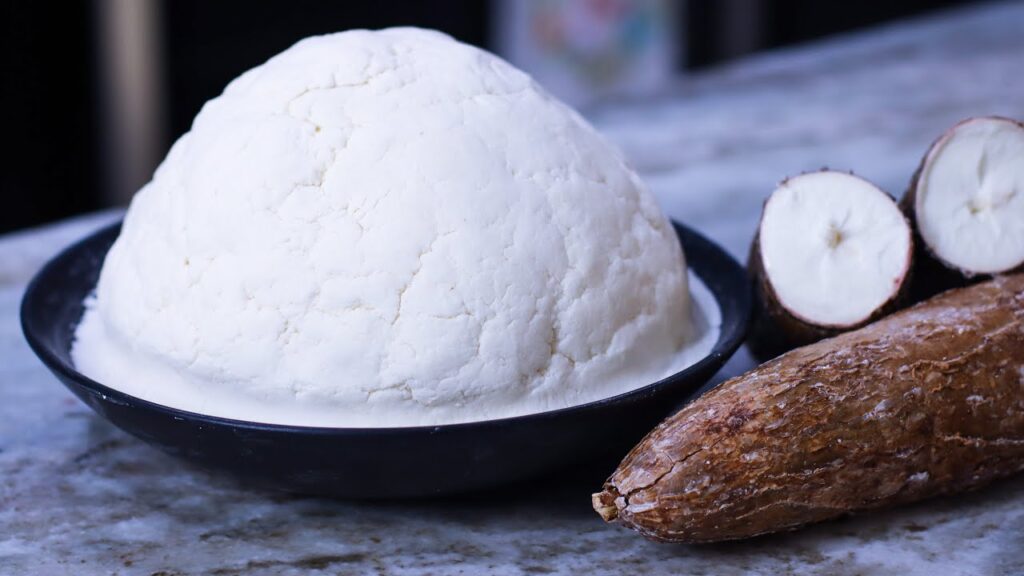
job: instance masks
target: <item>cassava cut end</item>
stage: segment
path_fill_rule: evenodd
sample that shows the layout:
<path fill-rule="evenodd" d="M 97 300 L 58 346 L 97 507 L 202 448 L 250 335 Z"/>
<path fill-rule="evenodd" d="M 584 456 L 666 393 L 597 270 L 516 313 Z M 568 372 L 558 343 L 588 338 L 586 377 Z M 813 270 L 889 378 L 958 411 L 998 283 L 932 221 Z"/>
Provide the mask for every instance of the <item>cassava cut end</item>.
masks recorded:
<path fill-rule="evenodd" d="M 912 233 L 909 225 L 893 199 L 874 185 L 852 174 L 827 170 L 798 176 L 783 181 L 765 203 L 759 228 L 752 245 L 748 266 L 756 285 L 756 315 L 748 345 L 757 357 L 767 359 L 789 350 L 863 325 L 893 310 L 904 300 L 913 257 Z"/>
<path fill-rule="evenodd" d="M 921 255 L 922 273 L 916 281 L 916 292 L 923 297 L 955 285 L 961 285 L 975 278 L 1018 270 L 1024 265 L 1024 125 L 1014 120 L 995 117 L 979 117 L 959 122 L 934 142 L 923 159 L 901 204 L 914 226 Z"/>
<path fill-rule="evenodd" d="M 794 351 L 715 388 L 660 424 L 629 453 L 592 502 L 603 518 L 621 523 L 657 540 L 701 542 L 743 538 L 792 528 L 859 510 L 888 507 L 937 495 L 975 488 L 1024 469 L 1024 403 L 1021 392 L 1024 375 L 1024 275 L 1019 274 L 948 292 L 860 329 Z"/>

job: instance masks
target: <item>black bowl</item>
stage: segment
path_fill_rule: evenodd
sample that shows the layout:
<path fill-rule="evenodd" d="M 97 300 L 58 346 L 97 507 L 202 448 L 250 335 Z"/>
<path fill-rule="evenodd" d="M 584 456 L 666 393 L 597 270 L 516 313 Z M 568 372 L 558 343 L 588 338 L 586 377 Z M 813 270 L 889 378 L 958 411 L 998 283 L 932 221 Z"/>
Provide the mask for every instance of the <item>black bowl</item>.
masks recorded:
<path fill-rule="evenodd" d="M 89 379 L 74 369 L 69 352 L 75 329 L 83 313 L 83 301 L 94 288 L 105 255 L 120 231 L 120 223 L 103 229 L 68 248 L 45 265 L 28 286 L 21 308 L 22 326 L 29 345 L 49 369 L 88 406 L 115 425 L 173 455 L 184 457 L 210 468 L 227 470 L 259 485 L 291 491 L 357 498 L 417 497 L 479 490 L 548 473 L 567 465 L 602 458 L 617 461 L 641 437 L 709 379 L 735 351 L 745 337 L 751 305 L 751 288 L 743 268 L 723 250 L 691 229 L 675 223 L 690 266 L 716 297 L 722 316 L 721 334 L 711 353 L 697 363 L 661 381 L 621 395 L 573 407 L 505 419 L 448 425 L 395 428 L 332 428 L 277 425 L 233 420 L 183 411 L 136 398 Z"/>

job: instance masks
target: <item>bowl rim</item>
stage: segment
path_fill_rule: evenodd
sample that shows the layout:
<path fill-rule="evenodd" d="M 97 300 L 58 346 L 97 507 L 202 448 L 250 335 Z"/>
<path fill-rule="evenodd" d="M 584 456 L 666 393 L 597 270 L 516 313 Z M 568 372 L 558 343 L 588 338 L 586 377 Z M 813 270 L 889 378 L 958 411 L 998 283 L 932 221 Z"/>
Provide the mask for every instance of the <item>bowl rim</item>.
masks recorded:
<path fill-rule="evenodd" d="M 721 297 L 688 263 L 687 268 L 698 276 L 712 294 L 721 316 L 721 330 L 709 353 L 683 369 L 648 384 L 611 396 L 580 404 L 544 411 L 500 418 L 446 424 L 378 427 L 332 427 L 269 423 L 228 418 L 189 411 L 146 400 L 123 392 L 94 380 L 77 370 L 69 360 L 65 361 L 44 342 L 29 319 L 30 311 L 43 303 L 38 302 L 40 286 L 47 277 L 80 257 L 79 252 L 102 236 L 119 233 L 124 218 L 101 227 L 64 248 L 46 262 L 34 275 L 27 285 L 21 301 L 19 313 L 22 331 L 29 346 L 45 365 L 62 379 L 70 380 L 108 402 L 162 413 L 178 421 L 188 421 L 255 431 L 315 435 L 392 435 L 454 432 L 491 427 L 498 428 L 563 417 L 572 413 L 592 412 L 612 405 L 635 400 L 671 385 L 732 356 L 743 342 L 749 327 L 753 302 L 752 287 L 747 283 L 736 288 L 735 318 L 728 321 Z M 680 238 L 681 244 L 695 241 L 703 244 L 727 267 L 743 273 L 743 267 L 724 248 L 692 228 L 670 218 L 670 223 L 678 237 L 684 235 L 691 238 L 685 242 Z"/>

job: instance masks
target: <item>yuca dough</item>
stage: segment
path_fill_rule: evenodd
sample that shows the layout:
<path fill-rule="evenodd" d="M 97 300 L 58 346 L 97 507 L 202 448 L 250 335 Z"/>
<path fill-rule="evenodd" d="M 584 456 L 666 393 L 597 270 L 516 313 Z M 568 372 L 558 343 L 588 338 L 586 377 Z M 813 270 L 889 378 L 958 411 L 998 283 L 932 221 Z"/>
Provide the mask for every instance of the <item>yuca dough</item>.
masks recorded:
<path fill-rule="evenodd" d="M 105 260 L 96 293 L 79 328 L 72 354 L 77 367 L 94 379 L 142 398 L 205 414 L 266 422 L 334 426 L 392 426 L 437 424 L 498 418 L 564 407 L 613 395 L 658 380 L 692 356 L 680 352 L 694 339 L 684 257 L 672 228 L 638 177 L 586 121 L 505 61 L 436 32 L 414 29 L 346 32 L 306 39 L 231 82 L 222 95 L 208 102 L 131 205 L 121 234 Z"/>

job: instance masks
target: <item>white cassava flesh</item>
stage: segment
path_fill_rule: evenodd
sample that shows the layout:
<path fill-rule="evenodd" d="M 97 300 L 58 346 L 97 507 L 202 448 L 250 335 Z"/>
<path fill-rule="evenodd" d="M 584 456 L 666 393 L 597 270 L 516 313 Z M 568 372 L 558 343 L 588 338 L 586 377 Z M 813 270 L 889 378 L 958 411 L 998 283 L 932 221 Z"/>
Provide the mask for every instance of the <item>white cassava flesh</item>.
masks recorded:
<path fill-rule="evenodd" d="M 847 173 L 822 171 L 797 176 L 784 181 L 771 195 L 765 206 L 758 238 L 761 262 L 767 280 L 780 306 L 803 321 L 814 325 L 841 328 L 855 326 L 866 321 L 898 293 L 908 273 L 912 256 L 912 234 L 909 226 L 893 199 L 870 182 Z"/>
<path fill-rule="evenodd" d="M 1000 273 L 1012 270 L 1024 264 L 1024 124 L 1003 118 L 984 117 L 965 120 L 952 128 L 932 145 L 910 190 L 915 221 L 921 238 L 932 254 L 944 264 L 967 275 Z"/>

